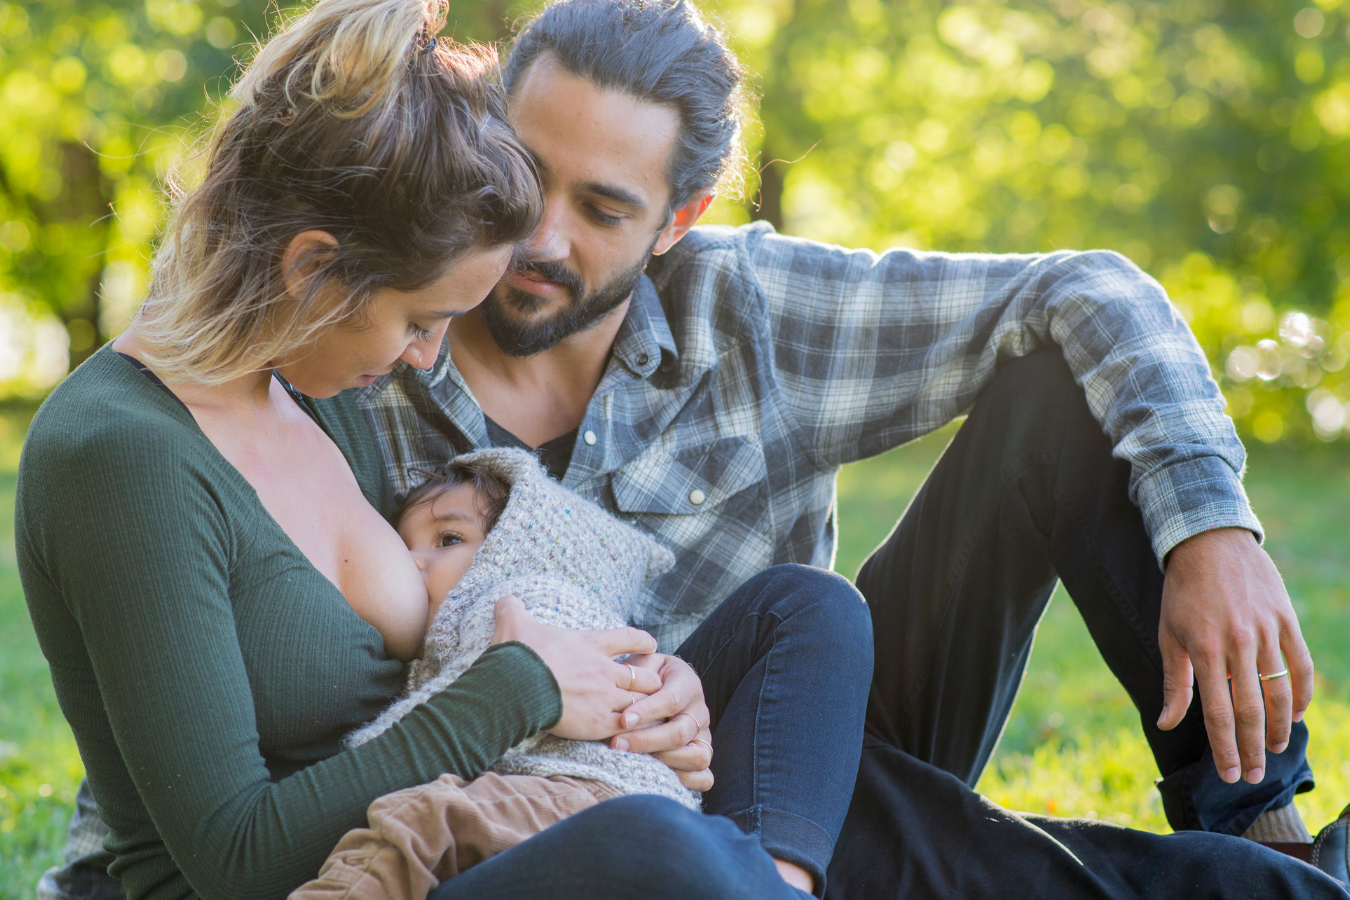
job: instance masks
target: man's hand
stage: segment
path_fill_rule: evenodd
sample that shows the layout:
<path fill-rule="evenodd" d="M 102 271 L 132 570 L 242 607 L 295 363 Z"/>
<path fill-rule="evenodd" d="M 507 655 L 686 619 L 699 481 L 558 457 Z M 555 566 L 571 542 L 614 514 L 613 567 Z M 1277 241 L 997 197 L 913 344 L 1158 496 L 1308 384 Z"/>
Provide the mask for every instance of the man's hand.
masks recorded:
<path fill-rule="evenodd" d="M 1158 722 L 1159 729 L 1169 730 L 1181 722 L 1192 700 L 1192 681 L 1198 683 L 1215 766 L 1225 782 L 1261 782 L 1265 770 L 1264 747 L 1278 754 L 1288 744 L 1291 721 L 1300 721 L 1313 695 L 1313 665 L 1285 587 L 1272 561 L 1246 528 L 1225 528 L 1204 532 L 1178 544 L 1169 555 L 1163 589 L 1159 638 L 1164 666 L 1164 707 Z M 1288 676 L 1261 682 L 1257 673 L 1273 674 L 1288 667 Z"/>
<path fill-rule="evenodd" d="M 682 783 L 691 790 L 706 791 L 712 787 L 713 777 L 709 767 L 712 756 L 709 711 L 705 703 L 701 680 L 689 665 L 677 657 L 662 654 L 630 655 L 628 663 L 640 669 L 655 672 L 660 678 L 662 687 L 628 707 L 623 713 L 623 725 L 628 731 L 613 738 L 610 746 L 631 752 L 651 754 L 674 770 Z"/>

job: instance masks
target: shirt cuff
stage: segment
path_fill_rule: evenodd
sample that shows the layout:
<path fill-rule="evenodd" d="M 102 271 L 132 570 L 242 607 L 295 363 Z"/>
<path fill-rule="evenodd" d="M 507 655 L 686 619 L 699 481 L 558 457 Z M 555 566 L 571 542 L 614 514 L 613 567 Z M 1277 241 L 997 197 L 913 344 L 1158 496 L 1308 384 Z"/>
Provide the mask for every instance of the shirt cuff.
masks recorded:
<path fill-rule="evenodd" d="M 1160 568 L 1170 551 L 1181 542 L 1205 531 L 1227 527 L 1239 527 L 1249 529 L 1260 543 L 1264 536 L 1262 526 L 1252 510 L 1238 473 L 1220 457 L 1206 456 L 1183 460 L 1154 470 L 1139 479 L 1136 486 L 1136 495 Z"/>
<path fill-rule="evenodd" d="M 504 679 L 512 679 L 515 683 L 510 695 L 520 706 L 526 721 L 530 723 L 531 734 L 553 727 L 561 718 L 563 710 L 561 690 L 552 672 L 540 656 L 526 644 L 516 641 L 509 641 L 490 646 L 471 668 L 486 664 L 490 669 L 502 671 Z"/>

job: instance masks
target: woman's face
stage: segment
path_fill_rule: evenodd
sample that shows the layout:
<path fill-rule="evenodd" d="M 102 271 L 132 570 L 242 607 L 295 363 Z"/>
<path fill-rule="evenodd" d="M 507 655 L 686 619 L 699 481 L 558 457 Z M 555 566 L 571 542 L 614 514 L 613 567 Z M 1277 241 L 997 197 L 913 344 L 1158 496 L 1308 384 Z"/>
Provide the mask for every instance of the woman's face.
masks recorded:
<path fill-rule="evenodd" d="M 400 359 L 419 369 L 429 369 L 435 362 L 450 320 L 475 308 L 505 273 L 511 254 L 511 246 L 471 250 L 450 266 L 440 279 L 420 290 L 405 292 L 387 288 L 376 291 L 362 316 L 334 327 L 308 348 L 275 366 L 282 376 L 303 394 L 318 398 L 330 397 L 345 389 L 364 386 L 392 370 Z"/>

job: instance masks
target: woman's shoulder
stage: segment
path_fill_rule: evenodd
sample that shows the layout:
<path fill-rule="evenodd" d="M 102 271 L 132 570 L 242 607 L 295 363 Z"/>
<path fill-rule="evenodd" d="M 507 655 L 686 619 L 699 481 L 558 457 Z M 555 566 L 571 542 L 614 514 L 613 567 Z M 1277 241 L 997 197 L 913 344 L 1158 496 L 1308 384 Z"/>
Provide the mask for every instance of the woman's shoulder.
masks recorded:
<path fill-rule="evenodd" d="M 142 489 L 147 482 L 180 487 L 217 467 L 209 445 L 185 407 L 108 348 L 103 348 L 72 373 L 44 401 L 26 434 L 19 469 L 19 494 L 32 493 L 24 488 L 41 488 L 39 497 L 29 496 L 27 501 L 59 498 L 61 484 L 95 484 L 100 500 L 116 500 L 120 495 Z"/>
<path fill-rule="evenodd" d="M 25 457 L 55 455 L 68 458 L 70 453 L 81 453 L 100 448 L 174 444 L 195 445 L 201 442 L 193 439 L 196 428 L 190 413 L 175 399 L 106 346 L 93 355 L 62 381 L 41 406 L 25 437 Z"/>

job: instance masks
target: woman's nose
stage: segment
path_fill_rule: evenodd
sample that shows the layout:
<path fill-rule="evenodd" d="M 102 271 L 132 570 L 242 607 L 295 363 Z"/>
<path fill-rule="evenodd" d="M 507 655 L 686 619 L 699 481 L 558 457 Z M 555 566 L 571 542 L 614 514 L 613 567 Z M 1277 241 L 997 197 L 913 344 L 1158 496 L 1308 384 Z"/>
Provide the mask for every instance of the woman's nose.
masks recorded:
<path fill-rule="evenodd" d="M 430 369 L 435 363 L 439 355 L 441 345 L 445 334 L 446 326 L 442 326 L 436 330 L 432 337 L 425 341 L 413 341 L 406 346 L 404 351 L 399 358 L 414 368 L 424 370 Z"/>

